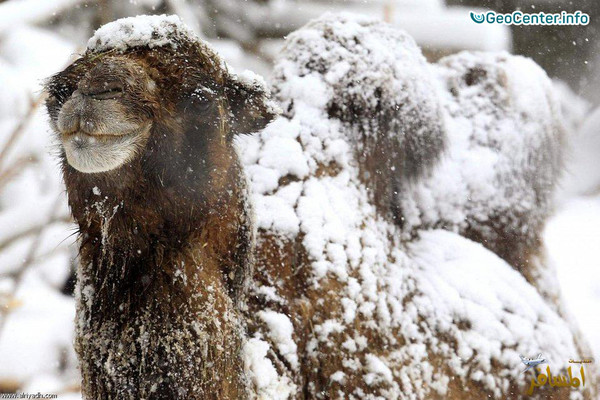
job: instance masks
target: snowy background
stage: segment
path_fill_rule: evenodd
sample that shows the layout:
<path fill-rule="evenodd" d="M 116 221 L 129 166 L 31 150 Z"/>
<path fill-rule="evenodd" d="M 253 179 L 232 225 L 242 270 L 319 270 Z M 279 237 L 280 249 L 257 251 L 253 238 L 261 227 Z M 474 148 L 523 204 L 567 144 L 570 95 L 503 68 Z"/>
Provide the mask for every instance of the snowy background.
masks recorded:
<path fill-rule="evenodd" d="M 600 84 L 599 40 L 600 3 L 580 0 L 576 6 L 557 0 L 465 0 L 388 0 L 384 1 L 222 0 L 0 0 L 0 392 L 16 391 L 58 393 L 62 399 L 79 399 L 75 356 L 71 346 L 74 311 L 70 273 L 75 264 L 75 229 L 69 218 L 56 157 L 56 146 L 48 127 L 41 88 L 43 79 L 60 70 L 84 50 L 87 40 L 98 26 L 120 17 L 142 14 L 176 13 L 201 36 L 209 40 L 225 59 L 237 70 L 251 69 L 269 78 L 272 63 L 288 33 L 327 11 L 347 11 L 381 18 L 408 32 L 417 41 L 430 61 L 463 50 L 506 50 L 534 58 L 554 80 L 562 100 L 565 121 L 571 132 L 570 156 L 561 190 L 557 195 L 558 210 L 548 224 L 545 237 L 550 256 L 556 266 L 566 303 L 600 357 L 600 216 Z M 525 12 L 552 12 L 581 10 L 590 14 L 591 24 L 584 27 L 510 27 L 472 23 L 468 14 L 474 7 L 509 12 L 519 8 Z"/>

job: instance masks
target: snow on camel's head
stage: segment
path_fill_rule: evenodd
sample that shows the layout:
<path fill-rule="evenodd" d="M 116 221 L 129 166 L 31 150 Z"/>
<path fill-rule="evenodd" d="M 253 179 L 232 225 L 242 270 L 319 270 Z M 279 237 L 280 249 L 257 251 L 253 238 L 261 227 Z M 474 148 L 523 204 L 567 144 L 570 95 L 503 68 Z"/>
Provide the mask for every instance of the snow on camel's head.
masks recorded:
<path fill-rule="evenodd" d="M 89 41 L 85 54 L 61 72 L 50 78 L 47 87 L 49 94 L 47 105 L 53 128 L 60 138 L 64 155 L 69 166 L 83 173 L 100 173 L 116 169 L 149 153 L 160 154 L 161 145 L 179 152 L 187 144 L 191 150 L 203 151 L 209 142 L 230 143 L 234 134 L 254 132 L 263 128 L 275 115 L 275 108 L 268 99 L 269 92 L 260 80 L 243 78 L 232 73 L 224 61 L 205 43 L 197 37 L 175 16 L 139 16 L 117 20 L 101 27 Z M 181 133 L 176 137 L 168 137 L 165 131 Z"/>

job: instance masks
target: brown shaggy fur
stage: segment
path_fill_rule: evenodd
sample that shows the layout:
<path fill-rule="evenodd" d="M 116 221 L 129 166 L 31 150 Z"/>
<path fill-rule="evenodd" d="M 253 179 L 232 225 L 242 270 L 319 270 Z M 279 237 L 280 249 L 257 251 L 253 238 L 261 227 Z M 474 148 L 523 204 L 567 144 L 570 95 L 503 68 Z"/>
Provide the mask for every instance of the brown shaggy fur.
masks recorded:
<path fill-rule="evenodd" d="M 237 399 L 247 397 L 240 350 L 244 328 L 238 315 L 237 307 L 252 269 L 253 232 L 246 195 L 245 179 L 232 144 L 233 133 L 247 133 L 261 128 L 273 117 L 256 98 L 264 95 L 233 80 L 215 55 L 195 43 L 182 43 L 179 50 L 138 48 L 125 55 L 108 52 L 97 54 L 90 52 L 50 80 L 48 109 L 55 128 L 62 106 L 76 89 L 86 92 L 81 86 L 97 64 L 136 63 L 156 83 L 157 93 L 149 93 L 130 81 L 119 101 L 128 116 L 143 116 L 151 121 L 152 127 L 146 146 L 132 161 L 113 171 L 89 174 L 78 172 L 63 157 L 62 166 L 71 210 L 79 226 L 81 267 L 78 272 L 79 290 L 76 348 L 81 364 L 84 398 L 89 399 Z M 195 97 L 197 87 L 211 88 L 214 97 L 208 100 Z"/>

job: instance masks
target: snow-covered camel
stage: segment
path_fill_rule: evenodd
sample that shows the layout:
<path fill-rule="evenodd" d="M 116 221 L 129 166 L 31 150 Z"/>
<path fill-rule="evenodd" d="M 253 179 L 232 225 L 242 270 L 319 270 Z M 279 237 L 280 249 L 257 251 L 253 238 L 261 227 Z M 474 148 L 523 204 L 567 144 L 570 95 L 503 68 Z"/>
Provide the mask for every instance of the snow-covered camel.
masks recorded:
<path fill-rule="evenodd" d="M 519 354 L 544 354 L 556 372 L 563 372 L 570 358 L 584 356 L 579 337 L 562 314 L 551 270 L 544 267 L 539 232 L 550 209 L 551 192 L 560 171 L 562 134 L 560 117 L 546 75 L 530 61 L 508 55 L 461 54 L 430 66 L 410 37 L 381 22 L 328 15 L 291 34 L 275 68 L 272 101 L 264 81 L 250 73 L 235 74 L 208 45 L 196 37 L 175 17 L 139 17 L 115 21 L 98 30 L 81 58 L 48 81 L 48 112 L 62 148 L 62 162 L 69 203 L 80 230 L 76 350 L 79 354 L 85 399 L 398 399 L 523 398 L 531 377 L 522 375 Z M 592 374 L 583 389 L 540 387 L 533 396 L 591 397 Z"/>

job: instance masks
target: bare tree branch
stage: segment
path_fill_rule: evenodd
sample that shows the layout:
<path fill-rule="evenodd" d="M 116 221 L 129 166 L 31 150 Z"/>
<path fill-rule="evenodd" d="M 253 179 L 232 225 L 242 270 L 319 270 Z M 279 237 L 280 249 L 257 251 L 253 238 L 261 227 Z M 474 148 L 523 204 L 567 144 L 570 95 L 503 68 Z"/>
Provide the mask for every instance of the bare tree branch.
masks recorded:
<path fill-rule="evenodd" d="M 11 291 L 5 295 L 9 298 L 7 299 L 12 299 L 17 291 L 24 275 L 27 270 L 33 263 L 36 257 L 36 252 L 40 245 L 43 233 L 50 223 L 56 216 L 56 214 L 60 208 L 61 200 L 62 202 L 61 196 L 58 196 L 51 210 L 51 212 L 45 224 L 36 233 L 27 255 L 20 268 L 10 275 L 14 278 L 14 283 Z M 5 325 L 11 308 L 6 306 L 0 308 L 0 336 Z"/>
<path fill-rule="evenodd" d="M 56 223 L 69 223 L 73 220 L 68 216 L 62 215 L 58 215 L 44 222 L 39 224 L 28 228 L 24 230 L 11 235 L 3 239 L 0 243 L 0 251 L 11 245 L 17 241 L 26 237 L 33 235 L 37 235 L 40 231 L 44 229 L 49 225 Z"/>
<path fill-rule="evenodd" d="M 5 143 L 3 147 L 0 151 L 0 169 L 2 166 L 2 164 L 9 152 L 17 141 L 23 134 L 28 123 L 31 119 L 37 110 L 40 105 L 44 102 L 47 96 L 46 92 L 44 91 L 34 100 L 32 102 L 28 111 L 23 117 L 19 123 L 14 129 Z"/>
<path fill-rule="evenodd" d="M 3 188 L 3 187 L 21 172 L 29 165 L 37 163 L 38 159 L 36 155 L 32 154 L 31 155 L 20 157 L 10 165 L 4 170 L 0 172 L 0 192 Z"/>

